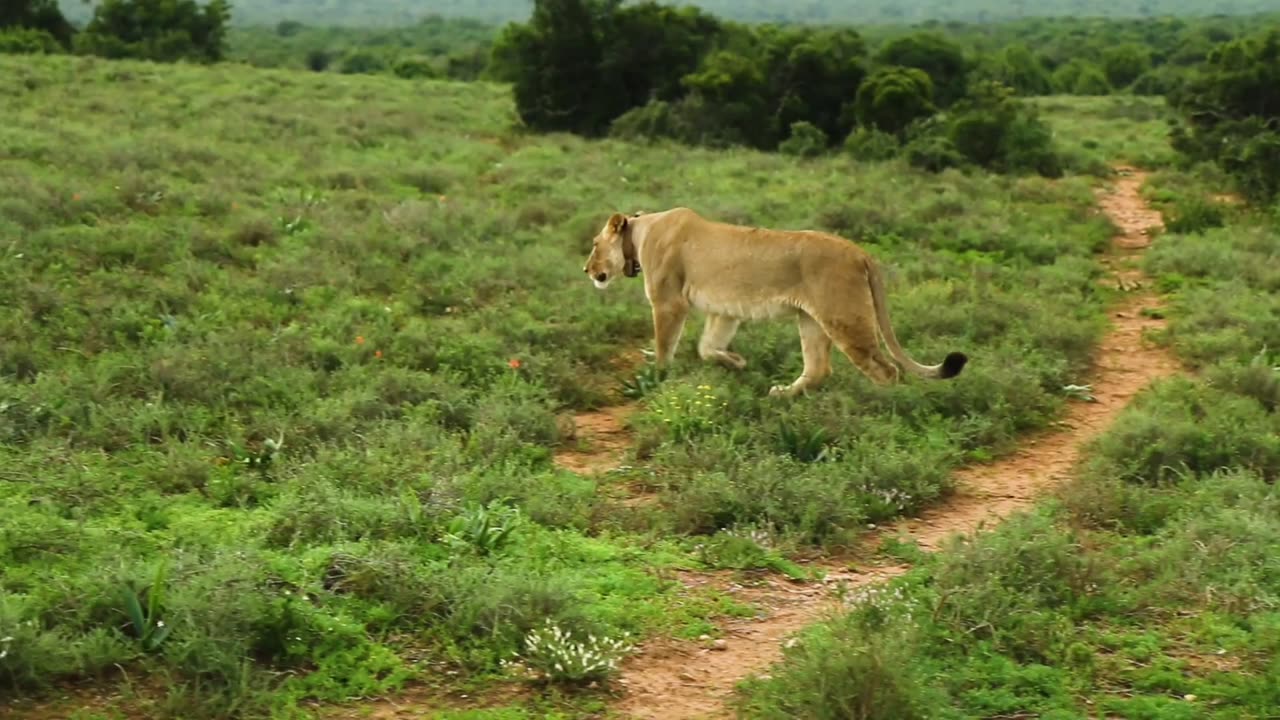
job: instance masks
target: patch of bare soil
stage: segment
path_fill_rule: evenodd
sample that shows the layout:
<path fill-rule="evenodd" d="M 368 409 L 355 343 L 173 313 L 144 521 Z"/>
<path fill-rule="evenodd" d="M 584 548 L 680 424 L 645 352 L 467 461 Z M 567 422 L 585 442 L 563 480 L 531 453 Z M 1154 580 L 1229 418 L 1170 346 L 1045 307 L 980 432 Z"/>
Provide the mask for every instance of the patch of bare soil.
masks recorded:
<path fill-rule="evenodd" d="M 1128 293 L 1112 310 L 1113 326 L 1098 348 L 1087 399 L 1073 402 L 1057 428 L 1028 439 L 1017 452 L 995 463 L 967 468 L 957 473 L 957 491 L 943 503 L 919 515 L 878 530 L 867 538 L 867 548 L 889 536 L 907 540 L 934 551 L 950 536 L 972 533 L 1032 504 L 1041 495 L 1067 478 L 1080 458 L 1081 447 L 1103 430 L 1137 393 L 1153 381 L 1177 373 L 1179 366 L 1169 354 L 1145 341 L 1145 332 L 1162 326 L 1157 295 L 1136 291 L 1144 279 L 1134 260 L 1151 243 L 1150 232 L 1162 225 L 1160 214 L 1147 206 L 1140 193 L 1145 174 L 1122 166 L 1111 190 L 1099 192 L 1099 205 L 1119 229 L 1106 260 L 1113 282 Z M 625 691 L 614 709 L 623 717 L 674 720 L 731 717 L 724 703 L 739 680 L 765 671 L 780 659 L 788 636 L 840 605 L 836 587 L 848 589 L 880 582 L 906 570 L 900 566 L 887 566 L 855 572 L 835 567 L 822 585 L 804 585 L 769 576 L 757 587 L 722 588 L 761 609 L 759 617 L 723 623 L 724 643 L 656 640 L 625 662 L 620 683 Z M 710 573 L 701 582 L 724 582 Z"/>
<path fill-rule="evenodd" d="M 617 468 L 631 445 L 631 437 L 626 425 L 627 418 L 636 408 L 632 405 L 619 405 L 577 414 L 572 419 L 574 427 L 570 429 L 569 443 L 554 454 L 554 462 L 560 467 L 582 475 L 596 475 Z"/>
<path fill-rule="evenodd" d="M 608 472 L 619 467 L 623 458 L 632 445 L 631 435 L 627 427 L 627 420 L 636 409 L 634 402 L 605 407 L 598 410 L 578 413 L 567 419 L 568 425 L 564 430 L 566 443 L 554 454 L 553 460 L 558 467 L 583 475 L 596 475 Z M 618 354 L 611 362 L 614 371 L 622 373 L 633 372 L 646 363 L 643 351 L 635 350 Z"/>
<path fill-rule="evenodd" d="M 887 565 L 858 571 L 830 569 L 821 584 L 805 584 L 762 573 L 753 584 L 732 583 L 727 573 L 686 573 L 682 579 L 689 588 L 709 585 L 759 609 L 755 617 L 731 619 L 720 624 L 720 637 L 691 641 L 658 639 L 648 643 L 625 663 L 619 685 L 624 693 L 612 709 L 619 717 L 653 720 L 731 717 L 723 704 L 740 679 L 761 673 L 780 660 L 789 636 L 839 609 L 841 592 L 887 580 L 908 570 L 904 565 Z"/>

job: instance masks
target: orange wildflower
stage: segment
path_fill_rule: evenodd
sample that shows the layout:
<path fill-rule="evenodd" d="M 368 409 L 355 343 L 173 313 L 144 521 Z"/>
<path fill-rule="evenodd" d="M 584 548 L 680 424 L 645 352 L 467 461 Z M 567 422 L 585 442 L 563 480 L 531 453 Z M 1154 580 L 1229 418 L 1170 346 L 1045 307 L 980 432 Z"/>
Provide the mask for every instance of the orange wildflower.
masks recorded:
<path fill-rule="evenodd" d="M 381 350 L 376 350 L 374 356 L 375 354 L 375 358 L 381 359 L 383 356 L 383 354 Z"/>
<path fill-rule="evenodd" d="M 80 201 L 82 197 L 80 193 L 74 193 L 72 196 L 72 200 L 75 201 Z"/>
<path fill-rule="evenodd" d="M 357 336 L 355 340 L 356 344 L 359 345 L 363 345 L 366 339 L 362 336 Z"/>
<path fill-rule="evenodd" d="M 508 361 L 508 366 L 513 369 L 519 369 L 522 364 L 520 360 L 516 358 L 513 358 Z"/>

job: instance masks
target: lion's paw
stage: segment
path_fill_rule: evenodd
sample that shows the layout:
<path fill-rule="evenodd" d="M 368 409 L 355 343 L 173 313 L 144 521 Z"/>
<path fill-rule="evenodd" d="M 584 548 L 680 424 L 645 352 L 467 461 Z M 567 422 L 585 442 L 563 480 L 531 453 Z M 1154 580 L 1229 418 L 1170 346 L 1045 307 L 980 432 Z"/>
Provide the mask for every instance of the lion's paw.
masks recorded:
<path fill-rule="evenodd" d="M 770 388 L 769 393 L 769 397 L 790 397 L 795 394 L 795 390 L 789 385 L 776 385 Z"/>

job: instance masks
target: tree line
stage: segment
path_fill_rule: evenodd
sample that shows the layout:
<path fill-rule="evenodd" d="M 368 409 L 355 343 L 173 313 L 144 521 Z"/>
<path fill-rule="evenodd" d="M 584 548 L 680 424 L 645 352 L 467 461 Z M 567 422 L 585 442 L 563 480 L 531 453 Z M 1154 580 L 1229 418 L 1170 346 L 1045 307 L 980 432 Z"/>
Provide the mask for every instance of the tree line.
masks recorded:
<path fill-rule="evenodd" d="M 227 29 L 231 12 L 228 0 L 209 0 L 201 4 L 193 0 L 101 0 L 92 6 L 92 14 L 82 29 L 77 29 L 64 15 L 56 0 L 6 0 L 0 6 L 0 52 L 48 53 L 75 52 L 113 58 L 136 58 L 170 62 L 180 60 L 214 62 L 224 59 Z"/>
<path fill-rule="evenodd" d="M 391 72 L 404 77 L 445 76 L 510 82 L 520 117 L 528 129 L 629 138 L 657 138 L 713 146 L 739 145 L 809 156 L 841 148 L 868 160 L 902 154 L 915 166 L 936 170 L 969 164 L 1000 171 L 1062 172 L 1049 131 L 1020 96 L 1056 93 L 1097 94 L 1124 92 L 1165 96 L 1180 115 L 1172 140 L 1187 162 L 1213 162 L 1235 177 L 1248 198 L 1269 203 L 1280 194 L 1280 40 L 1276 17 L 1130 20 L 1036 19 L 990 26 L 932 22 L 912 27 L 873 28 L 735 23 L 694 7 L 600 0 L 535 0 L 530 18 L 495 31 L 481 22 L 431 17 L 405 29 L 353 31 L 312 28 L 291 20 L 266 31 L 276 42 L 257 36 L 260 64 L 287 64 L 290 53 L 306 49 L 305 67 L 353 72 Z M 81 29 L 67 20 L 54 0 L 11 0 L 0 7 L 0 52 L 82 52 L 110 57 L 213 62 L 226 58 L 231 10 L 226 0 L 101 0 Z M 345 52 L 318 52 L 315 45 L 288 43 L 294 37 L 328 37 L 331 42 L 354 42 Z"/>
<path fill-rule="evenodd" d="M 771 22 L 862 25 L 913 24 L 930 21 L 976 23 L 983 24 L 1050 16 L 1054 17 L 1137 18 L 1243 15 L 1277 11 L 1275 0 L 1064 0 L 1050 4 L 1028 0 L 713 0 L 671 0 L 672 5 L 696 5 L 721 18 L 744 22 Z M 533 3 L 526 0 L 239 0 L 235 2 L 237 24 L 268 27 L 282 21 L 305 19 L 318 25 L 352 27 L 404 27 L 428 15 L 481 20 L 491 24 L 528 21 Z M 66 13 L 75 22 L 86 20 L 89 13 L 80 0 L 62 0 Z"/>

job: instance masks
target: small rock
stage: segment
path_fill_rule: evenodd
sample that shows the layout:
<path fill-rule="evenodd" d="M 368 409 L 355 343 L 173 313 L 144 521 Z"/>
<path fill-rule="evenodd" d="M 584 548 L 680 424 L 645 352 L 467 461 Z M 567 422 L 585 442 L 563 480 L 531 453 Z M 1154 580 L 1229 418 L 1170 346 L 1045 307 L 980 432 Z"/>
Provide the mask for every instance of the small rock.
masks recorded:
<path fill-rule="evenodd" d="M 727 641 L 723 639 L 717 639 L 711 644 L 711 649 L 715 651 L 727 651 Z"/>
<path fill-rule="evenodd" d="M 698 640 L 702 642 L 705 642 L 711 639 L 709 635 L 705 634 L 699 636 Z"/>
<path fill-rule="evenodd" d="M 678 679 L 679 679 L 685 682 L 692 683 L 696 683 L 696 678 L 691 674 L 687 672 L 682 672 L 678 675 Z"/>

